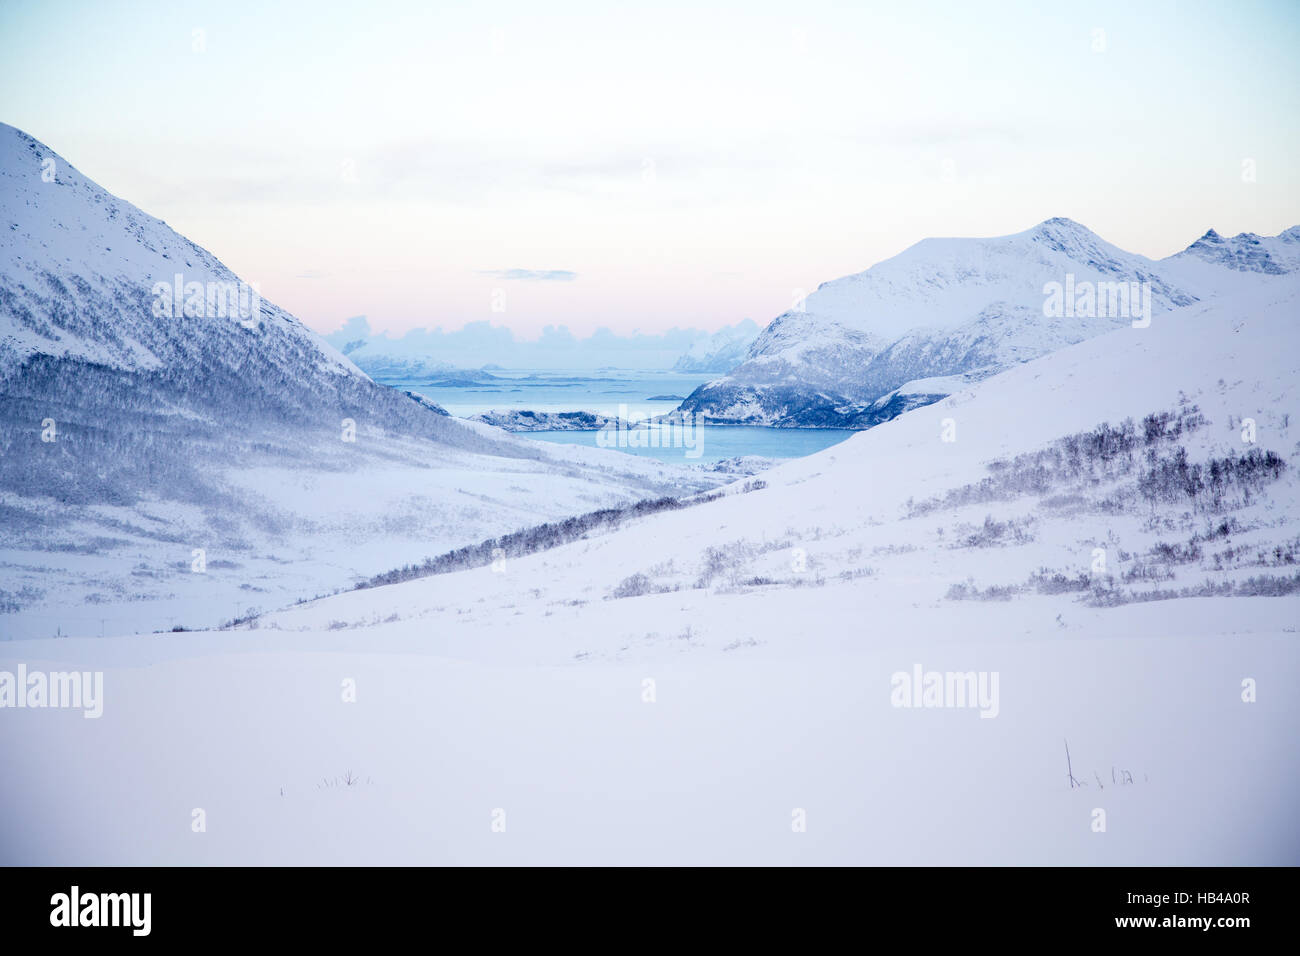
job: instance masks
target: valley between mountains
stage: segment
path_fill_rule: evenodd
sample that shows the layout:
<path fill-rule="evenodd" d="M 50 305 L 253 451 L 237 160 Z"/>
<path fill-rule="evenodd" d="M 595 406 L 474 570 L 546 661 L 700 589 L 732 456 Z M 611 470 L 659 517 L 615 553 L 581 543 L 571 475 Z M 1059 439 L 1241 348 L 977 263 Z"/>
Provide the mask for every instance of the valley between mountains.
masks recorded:
<path fill-rule="evenodd" d="M 102 673 L 102 713 L 28 704 L 0 713 L 1 862 L 36 864 L 1293 864 L 1297 859 L 1300 579 L 1300 233 L 1226 239 L 1211 233 L 1178 256 L 1156 262 L 1122 252 L 1066 219 L 998 240 L 930 240 L 860 275 L 829 283 L 760 333 L 741 365 L 682 405 L 734 423 L 877 414 L 870 427 L 827 450 L 746 475 L 660 464 L 602 449 L 538 444 L 378 384 L 294 317 L 264 302 L 256 324 L 152 314 L 150 288 L 177 271 L 234 282 L 217 259 L 60 161 L 57 187 L 38 177 L 48 146 L 0 127 L 0 426 L 1 673 Z M 1150 283 L 1150 319 L 1045 317 L 1043 286 L 1065 278 Z"/>

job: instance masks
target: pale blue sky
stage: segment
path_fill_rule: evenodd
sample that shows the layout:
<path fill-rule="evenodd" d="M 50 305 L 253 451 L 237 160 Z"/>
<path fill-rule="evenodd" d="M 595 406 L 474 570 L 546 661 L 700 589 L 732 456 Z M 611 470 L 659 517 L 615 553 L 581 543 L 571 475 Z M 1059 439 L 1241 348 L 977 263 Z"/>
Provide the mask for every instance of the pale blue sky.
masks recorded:
<path fill-rule="evenodd" d="M 0 1 L 0 118 L 37 136 L 102 185 L 174 225 L 321 332 L 363 312 L 377 331 L 494 320 L 530 337 L 547 324 L 653 332 L 676 325 L 712 328 L 749 316 L 763 323 L 789 306 L 795 291 L 864 268 L 926 236 L 1009 234 L 1057 214 L 1075 218 L 1122 247 L 1152 256 L 1170 255 L 1206 231 L 1275 233 L 1300 221 L 1300 3 L 1001 3 L 656 3 L 635 11 L 598 3 L 401 4 L 383 3 L 31 3 Z M 1242 182 L 1243 161 L 1254 161 L 1255 182 Z"/>

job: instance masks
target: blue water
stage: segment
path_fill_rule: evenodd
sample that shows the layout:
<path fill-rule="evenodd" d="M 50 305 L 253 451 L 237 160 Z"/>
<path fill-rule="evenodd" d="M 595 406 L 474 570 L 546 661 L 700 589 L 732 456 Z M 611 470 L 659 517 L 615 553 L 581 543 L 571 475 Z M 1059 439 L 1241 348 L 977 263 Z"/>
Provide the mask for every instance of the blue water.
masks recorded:
<path fill-rule="evenodd" d="M 802 457 L 839 443 L 855 433 L 851 430 L 831 429 L 784 429 L 749 426 L 702 425 L 682 435 L 681 440 L 674 442 L 672 435 L 661 441 L 661 447 L 617 447 L 616 450 L 680 464 L 707 463 L 743 455 L 754 455 L 772 458 Z M 561 444 L 576 444 L 599 446 L 597 431 L 550 431 L 525 433 L 521 436 Z"/>
<path fill-rule="evenodd" d="M 496 409 L 523 409 L 541 412 L 588 411 L 636 422 L 674 410 L 696 387 L 718 376 L 637 370 L 603 369 L 599 370 L 499 369 L 476 373 L 473 381 L 414 379 L 381 380 L 384 384 L 418 392 L 457 416 L 466 417 Z M 748 426 L 702 425 L 675 436 L 665 433 L 660 447 L 635 447 L 617 442 L 615 450 L 677 463 L 706 463 L 743 455 L 783 458 L 802 457 L 838 443 L 854 433 L 847 429 L 782 429 Z M 564 444 L 599 446 L 595 431 L 518 432 L 519 437 Z"/>
<path fill-rule="evenodd" d="M 482 378 L 478 382 L 450 384 L 444 381 L 421 379 L 380 380 L 385 384 L 419 392 L 457 416 L 466 417 L 496 409 L 526 409 L 540 412 L 589 411 L 611 416 L 619 416 L 620 406 L 626 406 L 629 420 L 639 420 L 672 411 L 697 387 L 718 376 L 636 370 L 604 369 L 600 370 L 500 369 L 477 373 Z"/>

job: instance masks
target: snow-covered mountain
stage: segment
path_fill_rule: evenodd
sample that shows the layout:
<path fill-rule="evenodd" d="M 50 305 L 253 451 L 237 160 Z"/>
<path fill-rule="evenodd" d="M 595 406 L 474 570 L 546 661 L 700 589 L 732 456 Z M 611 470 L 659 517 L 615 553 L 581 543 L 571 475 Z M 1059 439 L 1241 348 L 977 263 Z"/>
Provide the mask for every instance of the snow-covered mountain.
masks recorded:
<path fill-rule="evenodd" d="M 1242 233 L 1230 238 L 1221 237 L 1213 228 L 1186 249 L 1159 262 L 1160 271 L 1171 281 L 1193 290 L 1203 299 L 1239 292 L 1248 292 L 1265 282 L 1300 271 L 1300 225 L 1284 231 L 1273 237 L 1263 237 L 1250 233 Z"/>
<path fill-rule="evenodd" d="M 491 443 L 420 407 L 406 396 L 378 385 L 294 317 L 267 301 L 211 254 L 128 203 L 110 195 L 38 141 L 9 126 L 0 126 L 0 215 L 9 228 L 0 233 L 0 380 L 9 427 L 31 426 L 34 417 L 53 419 L 61 445 L 80 454 L 111 442 L 110 429 L 125 412 L 135 417 L 121 423 L 126 433 L 150 423 L 183 422 L 183 434 L 189 442 L 268 428 L 284 432 L 339 432 L 342 419 L 349 418 L 466 449 L 488 450 Z M 42 476 L 40 459 L 15 462 L 19 456 L 6 456 L 5 489 L 16 490 L 20 471 L 48 493 L 76 495 L 71 486 L 89 481 L 112 484 L 117 479 L 112 469 L 137 467 L 132 461 L 100 462 L 111 471 L 93 477 L 56 468 Z M 222 291 L 233 287 L 241 313 L 216 315 Z M 94 498 L 87 489 L 77 500 Z"/>
<path fill-rule="evenodd" d="M 718 422 L 814 427 L 869 427 L 888 417 L 890 409 L 900 411 L 946 394 L 933 380 L 961 376 L 985 377 L 1015 364 L 1132 323 L 1149 321 L 1208 297 L 1247 287 L 1247 274 L 1256 281 L 1294 271 L 1300 261 L 1300 226 L 1271 239 L 1245 235 L 1224 241 L 1212 232 L 1184 252 L 1159 262 L 1117 248 L 1074 221 L 1057 218 L 1015 235 L 986 239 L 927 239 L 866 271 L 821 285 L 802 306 L 774 319 L 751 346 L 744 361 L 723 378 L 700 386 L 680 409 Z M 1055 310 L 1046 291 L 1054 284 L 1061 289 Z"/>
<path fill-rule="evenodd" d="M 421 554 L 433 540 L 465 542 L 539 520 L 707 485 L 700 473 L 594 449 L 567 449 L 514 439 L 499 430 L 450 418 L 430 401 L 376 384 L 356 365 L 204 250 L 157 220 L 99 187 L 44 144 L 10 126 L 0 126 L 0 370 L 0 508 L 4 515 L 0 611 L 31 610 L 41 629 L 68 631 L 138 611 L 137 598 L 173 604 L 168 615 L 195 622 L 231 616 L 235 606 L 261 605 L 268 594 L 313 594 L 377 569 L 398 553 Z"/>
<path fill-rule="evenodd" d="M 759 326 L 751 319 L 747 318 L 734 325 L 726 327 L 692 344 L 691 348 L 676 361 L 672 370 L 680 372 L 705 373 L 726 372 L 742 362 L 760 331 Z"/>
<path fill-rule="evenodd" d="M 1213 228 L 1185 250 L 1169 258 L 1166 263 L 1194 259 L 1237 272 L 1282 275 L 1300 269 L 1300 225 L 1280 233 L 1277 237 L 1261 237 L 1251 233 L 1242 233 L 1230 238 L 1223 238 Z"/>

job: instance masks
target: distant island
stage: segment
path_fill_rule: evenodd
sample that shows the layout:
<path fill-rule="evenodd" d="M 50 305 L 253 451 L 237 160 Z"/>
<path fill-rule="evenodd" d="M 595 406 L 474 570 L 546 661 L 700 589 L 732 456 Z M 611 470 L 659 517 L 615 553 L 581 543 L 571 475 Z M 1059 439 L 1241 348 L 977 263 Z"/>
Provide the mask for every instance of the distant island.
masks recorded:
<path fill-rule="evenodd" d="M 496 409 L 471 416 L 469 420 L 496 426 L 511 432 L 550 431 L 594 431 L 606 428 L 634 428 L 633 423 L 621 422 L 618 418 L 587 411 L 539 412 L 530 410 L 508 409 Z"/>

